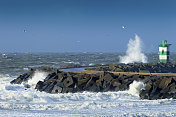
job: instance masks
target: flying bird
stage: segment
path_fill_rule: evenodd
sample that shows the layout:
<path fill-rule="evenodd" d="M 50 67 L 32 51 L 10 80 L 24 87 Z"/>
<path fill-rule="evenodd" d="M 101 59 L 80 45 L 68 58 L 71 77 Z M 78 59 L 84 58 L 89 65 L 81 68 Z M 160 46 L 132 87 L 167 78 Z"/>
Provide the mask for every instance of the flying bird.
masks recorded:
<path fill-rule="evenodd" d="M 123 25 L 122 24 L 122 29 L 125 29 L 127 27 Z"/>

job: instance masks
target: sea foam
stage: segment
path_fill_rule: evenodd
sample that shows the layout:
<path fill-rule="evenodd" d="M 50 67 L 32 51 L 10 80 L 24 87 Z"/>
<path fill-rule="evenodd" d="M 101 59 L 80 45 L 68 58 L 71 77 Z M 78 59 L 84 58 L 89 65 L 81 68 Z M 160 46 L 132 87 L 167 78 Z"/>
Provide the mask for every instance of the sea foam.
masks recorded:
<path fill-rule="evenodd" d="M 45 116 L 85 116 L 140 116 L 144 117 L 149 116 L 153 116 L 157 117 L 162 116 L 176 116 L 175 107 L 176 109 L 176 101 L 171 99 L 157 100 L 140 100 L 138 97 L 139 91 L 143 88 L 144 84 L 142 82 L 134 81 L 130 86 L 129 90 L 125 91 L 111 92 L 85 92 L 69 93 L 51 94 L 43 92 L 38 91 L 32 88 L 27 89 L 22 85 L 9 84 L 13 78 L 6 76 L 0 75 L 0 86 L 4 86 L 0 90 L 0 116 L 15 116 L 13 117 L 24 116 L 36 117 Z M 33 77 L 34 79 L 39 77 L 43 77 L 43 74 L 41 72 L 37 72 Z M 35 84 L 33 81 L 31 84 Z"/>

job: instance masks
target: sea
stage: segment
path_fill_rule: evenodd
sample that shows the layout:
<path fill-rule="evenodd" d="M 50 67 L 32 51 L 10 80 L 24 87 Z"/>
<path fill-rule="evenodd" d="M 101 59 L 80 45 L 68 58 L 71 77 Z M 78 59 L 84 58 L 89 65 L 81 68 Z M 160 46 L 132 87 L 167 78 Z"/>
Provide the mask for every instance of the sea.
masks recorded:
<path fill-rule="evenodd" d="M 24 84 L 10 84 L 10 80 L 11 81 L 16 78 L 21 74 L 25 73 L 31 68 L 36 68 L 42 66 L 47 66 L 60 69 L 63 66 L 76 65 L 74 64 L 83 65 L 94 65 L 99 64 L 103 65 L 110 64 L 119 64 L 119 56 L 124 54 L 122 53 L 90 53 L 84 52 L 82 53 L 0 53 L 0 116 L 3 117 L 59 117 L 57 116 L 65 117 L 69 116 L 78 117 L 96 116 L 97 117 L 101 116 L 106 117 L 168 117 L 172 117 L 176 116 L 176 100 L 174 99 L 142 100 L 139 96 L 139 91 L 143 88 L 145 88 L 145 84 L 141 82 L 134 81 L 130 86 L 129 90 L 114 92 L 83 92 L 71 93 L 51 94 L 43 92 L 38 91 L 35 89 L 35 85 L 39 80 L 43 80 L 48 74 L 40 71 L 36 72 L 31 80 L 28 82 L 31 86 L 31 88 L 26 88 Z M 158 55 L 154 53 L 147 53 L 148 61 L 150 63 L 158 61 Z M 66 70 L 81 71 L 85 70 L 82 68 L 73 68 L 69 69 L 64 69 Z M 171 54 L 170 61 L 175 62 L 176 54 Z"/>

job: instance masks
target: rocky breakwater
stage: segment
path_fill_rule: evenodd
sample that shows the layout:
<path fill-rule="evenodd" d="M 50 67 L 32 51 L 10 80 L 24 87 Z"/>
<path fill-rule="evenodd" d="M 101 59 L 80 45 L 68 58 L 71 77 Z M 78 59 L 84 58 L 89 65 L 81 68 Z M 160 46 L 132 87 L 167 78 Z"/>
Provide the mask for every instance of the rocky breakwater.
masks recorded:
<path fill-rule="evenodd" d="M 140 91 L 140 95 L 141 99 L 157 99 L 172 98 L 176 98 L 176 75 L 174 74 L 169 74 L 171 75 L 165 74 L 153 74 L 147 73 L 143 74 L 133 73 L 124 73 L 117 72 L 119 73 L 101 72 L 94 73 L 78 72 L 71 72 L 61 71 L 57 69 L 50 68 L 44 67 L 43 67 L 36 69 L 32 69 L 27 73 L 21 75 L 17 78 L 10 82 L 13 84 L 19 84 L 23 83 L 27 84 L 28 80 L 32 79 L 36 72 L 42 71 L 43 72 L 47 72 L 48 74 L 46 78 L 43 79 L 45 80 L 38 81 L 35 87 L 36 90 L 54 94 L 60 93 L 77 92 L 90 91 L 95 92 L 116 91 L 120 91 L 127 90 L 129 89 L 129 85 L 134 81 L 141 81 L 146 85 L 145 89 L 144 89 Z"/>
<path fill-rule="evenodd" d="M 106 66 L 96 66 L 98 67 L 90 68 L 89 68 L 85 70 L 98 71 L 104 71 L 119 72 L 132 72 L 147 73 L 176 73 L 176 63 L 151 63 L 149 64 L 110 64 Z"/>
<path fill-rule="evenodd" d="M 174 76 L 159 76 L 161 77 L 156 76 L 149 79 L 146 79 L 145 84 L 145 89 L 141 90 L 140 95 L 141 99 L 151 99 L 149 100 L 158 99 L 162 99 L 169 98 L 167 99 L 171 98 L 176 99 L 176 77 Z"/>

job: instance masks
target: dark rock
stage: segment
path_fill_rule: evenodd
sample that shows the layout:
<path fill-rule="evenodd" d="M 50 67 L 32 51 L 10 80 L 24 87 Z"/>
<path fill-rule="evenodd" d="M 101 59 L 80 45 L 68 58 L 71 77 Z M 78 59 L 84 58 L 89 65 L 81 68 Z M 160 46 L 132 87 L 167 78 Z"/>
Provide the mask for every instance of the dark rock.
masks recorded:
<path fill-rule="evenodd" d="M 119 72 L 124 72 L 124 70 L 119 68 L 117 68 L 114 70 L 112 71 Z"/>
<path fill-rule="evenodd" d="M 170 88 L 169 93 L 174 93 L 172 94 L 176 93 L 176 84 L 174 83 L 173 83 L 168 87 Z"/>
<path fill-rule="evenodd" d="M 148 82 L 145 87 L 145 90 L 150 91 L 152 90 L 152 83 Z"/>
<path fill-rule="evenodd" d="M 150 92 L 147 90 L 141 90 L 141 91 L 139 95 L 141 99 L 150 99 L 150 95 L 149 97 Z"/>
<path fill-rule="evenodd" d="M 45 79 L 45 81 L 47 81 L 51 79 L 56 79 L 57 77 L 55 72 L 49 74 L 48 75 Z"/>
<path fill-rule="evenodd" d="M 78 85 L 84 84 L 88 82 L 90 78 L 91 77 L 83 76 L 79 76 L 77 80 L 78 81 Z"/>
<path fill-rule="evenodd" d="M 73 88 L 63 87 L 62 92 L 62 93 L 66 93 L 73 92 Z"/>
<path fill-rule="evenodd" d="M 119 87 L 121 84 L 118 79 L 115 79 L 112 81 L 112 85 L 115 87 Z"/>
<path fill-rule="evenodd" d="M 148 64 L 109 64 L 109 66 L 107 67 L 103 66 L 99 66 L 95 68 L 91 68 L 91 70 L 100 71 L 106 71 L 121 72 L 133 72 L 148 73 L 176 73 L 176 63 L 152 63 Z"/>
<path fill-rule="evenodd" d="M 100 90 L 100 89 L 95 83 L 90 86 L 88 91 L 97 92 L 101 91 Z"/>
<path fill-rule="evenodd" d="M 118 86 L 114 88 L 114 91 L 120 91 L 120 88 Z"/>
<path fill-rule="evenodd" d="M 133 74 L 127 73 L 112 73 L 105 71 L 106 72 L 92 73 L 84 73 L 66 72 L 60 71 L 57 69 L 50 69 L 46 67 L 47 68 L 40 68 L 40 70 L 43 70 L 50 74 L 43 80 L 45 81 L 40 81 L 37 83 L 35 88 L 40 91 L 44 91 L 44 92 L 56 94 L 57 93 L 65 93 L 72 92 L 72 93 L 76 92 L 91 91 L 96 92 L 103 91 L 117 91 L 126 90 L 130 87 L 129 86 L 134 80 L 139 81 L 143 81 L 146 85 L 145 89 L 140 92 L 140 95 L 141 99 L 157 99 L 172 98 L 176 98 L 176 77 L 170 76 L 166 76 L 147 74 L 147 73 L 143 75 L 144 74 L 137 73 Z M 165 69 L 172 67 L 172 65 L 160 64 L 154 64 L 151 66 L 146 64 L 146 65 L 141 64 L 137 65 L 130 64 L 126 65 L 113 65 L 109 68 L 116 70 L 114 69 L 122 69 L 128 71 L 135 71 L 146 70 L 146 69 L 150 70 L 163 71 L 164 67 L 166 67 Z M 21 75 L 17 78 L 10 82 L 13 84 L 13 83 L 20 84 L 23 82 L 27 82 L 32 77 L 35 72 L 35 70 L 30 70 L 30 71 L 26 73 Z M 103 68 L 105 66 L 102 66 L 99 68 L 108 70 L 107 67 Z"/>
<path fill-rule="evenodd" d="M 64 81 L 64 85 L 65 87 L 69 87 L 69 86 L 73 85 L 73 80 L 71 76 L 68 76 Z"/>
<path fill-rule="evenodd" d="M 43 91 L 42 88 L 43 86 L 43 82 L 41 81 L 39 81 L 36 85 L 35 89 L 40 90 L 38 91 Z"/>
<path fill-rule="evenodd" d="M 56 84 L 55 86 L 54 84 L 53 90 L 52 88 L 51 93 L 55 94 L 56 93 L 61 93 L 62 91 L 62 87 L 61 86 Z"/>
<path fill-rule="evenodd" d="M 64 76 L 63 74 L 59 73 L 57 75 L 58 79 L 56 80 L 59 82 L 63 82 Z"/>
<path fill-rule="evenodd" d="M 34 75 L 29 73 L 31 72 L 27 73 L 26 73 L 22 75 L 21 75 L 16 79 L 13 80 L 9 83 L 14 84 L 21 84 L 23 82 L 27 82 L 31 77 L 32 79 L 32 75 Z"/>
<path fill-rule="evenodd" d="M 158 87 L 162 89 L 167 88 L 169 83 L 171 83 L 171 80 L 173 79 L 169 78 L 163 78 L 160 83 Z"/>

